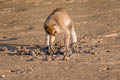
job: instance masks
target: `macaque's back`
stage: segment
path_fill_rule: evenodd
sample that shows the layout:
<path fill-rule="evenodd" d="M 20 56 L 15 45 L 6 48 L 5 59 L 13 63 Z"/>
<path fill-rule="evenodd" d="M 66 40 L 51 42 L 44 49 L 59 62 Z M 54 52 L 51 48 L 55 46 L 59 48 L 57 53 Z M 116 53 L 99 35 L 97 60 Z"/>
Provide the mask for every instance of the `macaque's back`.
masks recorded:
<path fill-rule="evenodd" d="M 61 8 L 58 8 L 54 10 L 50 15 L 47 20 L 50 20 L 51 23 L 51 19 L 53 21 L 54 20 L 59 26 L 63 27 L 69 25 L 71 22 L 71 20 L 69 16 L 65 10 Z"/>

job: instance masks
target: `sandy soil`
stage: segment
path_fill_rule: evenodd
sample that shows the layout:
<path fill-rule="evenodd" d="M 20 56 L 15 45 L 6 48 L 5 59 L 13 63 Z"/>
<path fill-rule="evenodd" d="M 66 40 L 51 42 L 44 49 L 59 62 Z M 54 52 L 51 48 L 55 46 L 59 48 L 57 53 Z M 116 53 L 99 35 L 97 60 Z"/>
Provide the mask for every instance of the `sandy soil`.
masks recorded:
<path fill-rule="evenodd" d="M 0 80 L 120 80 L 120 0 L 0 0 Z M 44 56 L 43 55 L 35 56 L 35 57 L 31 55 L 16 55 L 17 53 L 15 50 L 19 47 L 23 46 L 26 47 L 31 47 L 40 46 L 40 47 L 44 45 L 44 35 L 45 33 L 43 29 L 43 24 L 48 15 L 56 8 L 59 8 L 57 7 L 61 7 L 66 9 L 70 15 L 74 22 L 77 35 L 79 40 L 78 44 L 82 47 L 79 54 L 74 54 L 68 61 L 64 61 L 60 59 L 59 60 L 45 61 L 43 60 Z M 91 52 L 85 50 L 89 49 L 94 47 L 94 54 L 91 54 Z M 59 37 L 61 37 L 59 34 L 57 37 L 57 41 L 59 41 Z"/>

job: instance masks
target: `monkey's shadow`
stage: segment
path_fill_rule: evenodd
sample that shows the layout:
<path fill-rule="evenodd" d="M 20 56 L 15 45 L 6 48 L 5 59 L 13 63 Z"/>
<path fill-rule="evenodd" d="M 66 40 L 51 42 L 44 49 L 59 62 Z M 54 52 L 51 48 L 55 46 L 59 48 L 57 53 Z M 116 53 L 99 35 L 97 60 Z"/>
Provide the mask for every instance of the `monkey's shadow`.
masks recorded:
<path fill-rule="evenodd" d="M 8 55 L 11 56 L 18 55 L 14 53 L 14 52 L 18 50 L 18 47 L 23 48 L 29 48 L 30 50 L 35 49 L 41 49 L 45 47 L 44 45 L 34 45 L 30 46 L 32 45 L 28 45 L 20 44 L 22 45 L 16 44 L 18 45 L 14 44 L 8 44 L 0 43 L 0 51 L 9 51 Z"/>
<path fill-rule="evenodd" d="M 4 37 L 4 38 L 0 40 L 0 51 L 8 51 L 9 52 L 8 55 L 11 56 L 18 55 L 13 52 L 19 49 L 17 48 L 20 47 L 26 48 L 27 47 L 28 48 L 29 46 L 29 49 L 36 49 L 34 48 L 41 49 L 39 48 L 44 47 L 44 45 L 34 45 L 30 46 L 32 45 L 28 45 L 20 44 L 21 45 L 17 44 L 7 44 L 4 42 L 9 41 L 14 41 L 18 39 L 19 38 L 8 38 Z"/>

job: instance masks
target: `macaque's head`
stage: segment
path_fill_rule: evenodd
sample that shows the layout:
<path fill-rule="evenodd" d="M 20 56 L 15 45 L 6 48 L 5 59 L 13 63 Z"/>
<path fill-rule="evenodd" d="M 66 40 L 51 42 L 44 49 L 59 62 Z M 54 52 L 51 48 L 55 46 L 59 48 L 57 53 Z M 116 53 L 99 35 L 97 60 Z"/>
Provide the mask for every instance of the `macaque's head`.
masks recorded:
<path fill-rule="evenodd" d="M 55 36 L 56 32 L 56 28 L 52 25 L 46 25 L 45 28 L 46 32 L 51 35 Z"/>

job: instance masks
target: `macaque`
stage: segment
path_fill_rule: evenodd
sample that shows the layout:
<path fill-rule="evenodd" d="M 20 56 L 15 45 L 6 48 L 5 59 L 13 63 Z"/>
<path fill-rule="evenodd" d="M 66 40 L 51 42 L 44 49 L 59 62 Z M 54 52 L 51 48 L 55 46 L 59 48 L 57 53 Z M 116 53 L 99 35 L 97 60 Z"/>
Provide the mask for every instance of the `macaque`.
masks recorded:
<path fill-rule="evenodd" d="M 52 43 L 56 40 L 55 39 L 56 34 L 61 33 L 65 34 L 64 35 L 64 45 L 67 49 L 69 46 L 70 40 L 70 36 L 72 39 L 72 43 L 76 43 L 77 42 L 77 38 L 76 33 L 74 27 L 74 25 L 71 19 L 68 14 L 65 10 L 61 8 L 58 8 L 56 9 L 49 15 L 44 24 L 44 28 L 46 32 L 45 39 L 47 47 L 48 46 L 50 46 L 54 44 Z"/>

